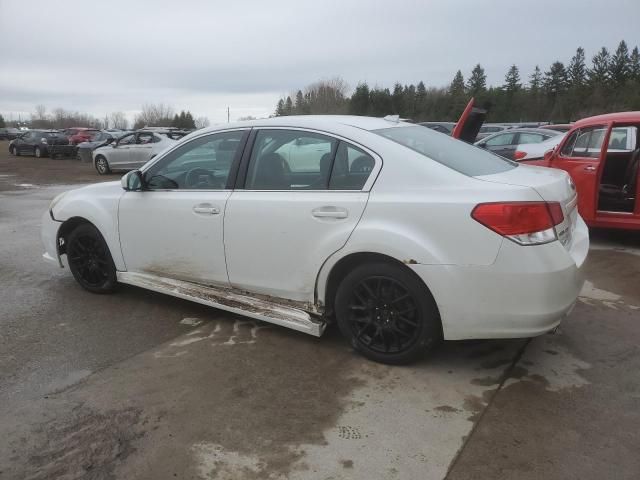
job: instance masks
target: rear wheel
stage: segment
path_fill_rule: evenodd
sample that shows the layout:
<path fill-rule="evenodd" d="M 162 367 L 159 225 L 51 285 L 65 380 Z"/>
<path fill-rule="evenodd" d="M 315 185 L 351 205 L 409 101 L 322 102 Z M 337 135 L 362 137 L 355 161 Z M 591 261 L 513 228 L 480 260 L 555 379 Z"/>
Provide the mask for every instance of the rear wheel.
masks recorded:
<path fill-rule="evenodd" d="M 105 157 L 101 156 L 98 156 L 95 161 L 95 167 L 97 171 L 100 175 L 104 175 L 110 173 L 110 168 L 108 163 Z"/>
<path fill-rule="evenodd" d="M 36 158 L 41 158 L 43 156 L 42 151 L 40 147 L 36 146 L 34 150 L 34 154 Z"/>
<path fill-rule="evenodd" d="M 77 282 L 86 290 L 96 293 L 109 293 L 113 291 L 117 284 L 116 269 L 106 242 L 100 233 L 93 225 L 86 223 L 80 225 L 73 230 L 66 239 L 66 252 L 70 269 Z"/>
<path fill-rule="evenodd" d="M 441 339 L 441 324 L 436 304 L 431 295 L 419 279 L 405 267 L 389 263 L 364 264 L 356 268 L 345 277 L 340 285 L 336 294 L 335 307 L 337 322 L 343 335 L 349 339 L 353 348 L 371 360 L 389 364 L 404 364 L 412 362 L 420 358 Z"/>

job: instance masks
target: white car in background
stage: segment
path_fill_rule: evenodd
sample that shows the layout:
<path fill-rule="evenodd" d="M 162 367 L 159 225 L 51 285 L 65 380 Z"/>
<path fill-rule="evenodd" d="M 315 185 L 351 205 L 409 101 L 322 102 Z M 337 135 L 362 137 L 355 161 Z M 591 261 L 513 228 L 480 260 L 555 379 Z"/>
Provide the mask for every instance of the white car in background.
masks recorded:
<path fill-rule="evenodd" d="M 546 152 L 552 150 L 560 144 L 565 136 L 564 134 L 559 134 L 551 137 L 544 141 L 536 143 L 520 144 L 515 147 L 514 158 L 517 161 L 538 160 L 543 158 Z"/>
<path fill-rule="evenodd" d="M 589 246 L 588 229 L 576 210 L 576 190 L 565 171 L 518 164 L 422 126 L 378 118 L 343 116 L 282 117 L 223 125 L 194 132 L 118 182 L 101 183 L 75 189 L 56 197 L 43 217 L 42 236 L 46 251 L 43 257 L 60 266 L 67 265 L 81 286 L 94 293 L 112 292 L 119 283 L 134 285 L 320 336 L 327 325 L 335 321 L 352 346 L 370 359 L 393 364 L 412 362 L 442 339 L 531 337 L 553 330 L 573 307 L 583 283 L 581 272 Z"/>
<path fill-rule="evenodd" d="M 102 175 L 110 173 L 112 171 L 126 171 L 139 168 L 156 155 L 175 144 L 176 140 L 170 137 L 168 133 L 153 131 L 139 131 L 123 135 L 116 141 L 93 150 L 92 155 L 94 166 L 97 172 Z"/>

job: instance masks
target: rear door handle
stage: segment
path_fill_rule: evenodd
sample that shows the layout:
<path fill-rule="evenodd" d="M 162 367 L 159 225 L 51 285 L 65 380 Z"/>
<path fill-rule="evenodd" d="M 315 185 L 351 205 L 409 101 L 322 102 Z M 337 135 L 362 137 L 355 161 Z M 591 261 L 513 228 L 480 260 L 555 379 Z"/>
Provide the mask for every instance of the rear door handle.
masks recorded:
<path fill-rule="evenodd" d="M 199 204 L 193 207 L 193 212 L 200 214 L 215 215 L 220 213 L 220 210 L 216 207 L 210 204 Z"/>
<path fill-rule="evenodd" d="M 330 206 L 322 206 L 324 207 L 319 207 L 312 210 L 312 215 L 317 218 L 330 218 L 343 219 L 348 217 L 348 210 L 344 208 L 340 207 Z"/>

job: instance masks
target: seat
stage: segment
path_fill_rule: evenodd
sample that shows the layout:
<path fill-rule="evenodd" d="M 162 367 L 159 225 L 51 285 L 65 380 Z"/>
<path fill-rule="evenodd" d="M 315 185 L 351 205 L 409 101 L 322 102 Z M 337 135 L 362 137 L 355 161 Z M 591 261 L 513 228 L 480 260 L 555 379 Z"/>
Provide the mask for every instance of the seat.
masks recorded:
<path fill-rule="evenodd" d="M 610 210 L 633 211 L 635 200 L 638 175 L 638 170 L 640 162 L 640 147 L 633 152 L 633 153 L 627 165 L 622 181 L 622 185 L 610 184 L 601 184 L 599 190 L 601 203 L 600 210 Z"/>
<path fill-rule="evenodd" d="M 252 184 L 250 188 L 258 190 L 286 190 L 290 189 L 290 185 L 288 181 L 286 173 L 289 167 L 285 165 L 285 161 L 278 153 L 270 153 L 261 157 L 259 161 L 254 175 Z"/>

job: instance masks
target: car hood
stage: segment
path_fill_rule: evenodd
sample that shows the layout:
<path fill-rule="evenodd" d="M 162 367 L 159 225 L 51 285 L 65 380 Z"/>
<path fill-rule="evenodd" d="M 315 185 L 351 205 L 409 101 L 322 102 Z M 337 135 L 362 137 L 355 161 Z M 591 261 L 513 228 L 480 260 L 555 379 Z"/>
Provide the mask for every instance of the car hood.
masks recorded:
<path fill-rule="evenodd" d="M 520 164 L 515 168 L 500 173 L 475 177 L 480 180 L 511 185 L 532 187 L 545 201 L 557 201 L 561 203 L 567 203 L 575 197 L 576 193 L 575 186 L 567 173 L 563 170 L 541 167 L 524 165 Z"/>

